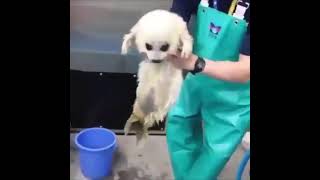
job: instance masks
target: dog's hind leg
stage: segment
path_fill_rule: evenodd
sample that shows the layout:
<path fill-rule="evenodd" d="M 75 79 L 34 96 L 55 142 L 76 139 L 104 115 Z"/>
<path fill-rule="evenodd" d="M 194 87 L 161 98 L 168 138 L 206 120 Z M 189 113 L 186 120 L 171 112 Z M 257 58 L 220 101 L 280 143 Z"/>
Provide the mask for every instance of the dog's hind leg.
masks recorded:
<path fill-rule="evenodd" d="M 133 125 L 135 124 L 139 124 L 143 125 L 143 123 L 145 115 L 141 109 L 140 108 L 137 101 L 136 100 L 133 107 L 133 111 L 126 123 L 124 128 L 124 132 L 126 136 L 131 130 L 135 131 L 139 130 L 138 125 Z"/>
<path fill-rule="evenodd" d="M 136 136 L 136 143 L 138 147 L 143 147 L 147 139 L 148 135 L 148 129 L 144 124 L 144 119 L 145 115 L 144 114 L 141 110 L 137 102 L 137 100 L 134 105 L 133 111 L 131 115 L 127 121 L 124 128 L 125 134 L 126 135 L 131 131 L 135 132 Z"/>

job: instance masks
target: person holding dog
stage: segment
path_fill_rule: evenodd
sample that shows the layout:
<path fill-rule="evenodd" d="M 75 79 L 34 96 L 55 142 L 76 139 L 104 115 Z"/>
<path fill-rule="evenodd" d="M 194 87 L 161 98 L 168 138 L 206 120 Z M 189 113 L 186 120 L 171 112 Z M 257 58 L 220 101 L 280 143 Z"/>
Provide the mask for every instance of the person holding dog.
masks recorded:
<path fill-rule="evenodd" d="M 201 0 L 173 0 L 171 11 L 176 13 L 182 17 L 188 23 L 193 12 L 197 12 L 196 23 L 193 33 L 194 42 L 193 45 L 193 54 L 188 58 L 181 58 L 178 53 L 173 55 L 170 59 L 176 67 L 189 71 L 185 78 L 180 94 L 176 103 L 170 110 L 167 117 L 167 123 L 166 128 L 168 149 L 174 174 L 176 180 L 209 180 L 216 179 L 227 162 L 241 141 L 250 124 L 250 15 L 249 0 Z"/>

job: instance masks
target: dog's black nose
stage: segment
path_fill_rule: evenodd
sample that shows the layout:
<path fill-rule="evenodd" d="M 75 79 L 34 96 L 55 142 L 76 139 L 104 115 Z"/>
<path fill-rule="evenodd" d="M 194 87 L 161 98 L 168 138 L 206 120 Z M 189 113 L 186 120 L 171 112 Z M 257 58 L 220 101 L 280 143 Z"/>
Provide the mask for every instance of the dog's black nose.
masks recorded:
<path fill-rule="evenodd" d="M 152 60 L 151 61 L 151 62 L 156 63 L 161 63 L 163 61 L 159 59 L 154 59 Z"/>

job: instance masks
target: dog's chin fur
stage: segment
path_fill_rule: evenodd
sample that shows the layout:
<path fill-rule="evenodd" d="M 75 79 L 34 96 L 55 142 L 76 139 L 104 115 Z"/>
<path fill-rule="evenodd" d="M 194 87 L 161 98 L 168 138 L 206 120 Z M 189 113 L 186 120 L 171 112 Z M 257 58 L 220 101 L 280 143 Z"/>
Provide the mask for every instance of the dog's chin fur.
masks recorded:
<path fill-rule="evenodd" d="M 138 143 L 146 139 L 148 128 L 163 120 L 171 107 L 175 102 L 179 94 L 183 79 L 182 70 L 176 68 L 168 61 L 164 58 L 168 57 L 168 52 L 176 52 L 180 47 L 182 56 L 186 57 L 190 55 L 192 50 L 192 38 L 188 32 L 186 24 L 181 17 L 177 15 L 164 10 L 154 10 L 143 16 L 131 30 L 130 33 L 125 35 L 122 47 L 122 53 L 125 54 L 130 46 L 135 45 L 141 53 L 148 53 L 145 49 L 145 43 L 150 41 L 155 42 L 162 41 L 170 43 L 170 48 L 162 54 L 162 62 L 153 64 L 151 60 L 140 61 L 138 72 L 138 86 L 136 92 L 136 99 L 134 104 L 133 111 L 125 126 L 125 134 L 132 130 L 136 131 Z"/>

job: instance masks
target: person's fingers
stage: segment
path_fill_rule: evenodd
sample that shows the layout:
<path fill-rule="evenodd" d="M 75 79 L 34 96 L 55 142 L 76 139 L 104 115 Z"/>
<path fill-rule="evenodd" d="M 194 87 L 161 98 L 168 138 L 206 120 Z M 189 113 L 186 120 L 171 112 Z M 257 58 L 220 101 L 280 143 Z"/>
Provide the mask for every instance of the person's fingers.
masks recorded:
<path fill-rule="evenodd" d="M 168 53 L 169 57 L 177 57 L 177 55 L 175 54 L 169 54 Z"/>
<path fill-rule="evenodd" d="M 170 55 L 169 53 L 169 58 L 167 59 L 171 60 L 171 61 L 176 59 L 179 58 L 177 55 Z"/>
<path fill-rule="evenodd" d="M 181 50 L 179 50 L 175 52 L 174 55 L 177 57 L 181 57 Z"/>
<path fill-rule="evenodd" d="M 171 51 L 167 53 L 170 55 L 174 55 L 172 56 L 180 57 L 181 55 L 181 50 L 176 51 L 178 52 L 175 52 Z"/>
<path fill-rule="evenodd" d="M 167 59 L 167 60 L 172 62 L 176 60 L 178 57 L 174 55 L 169 55 Z"/>

